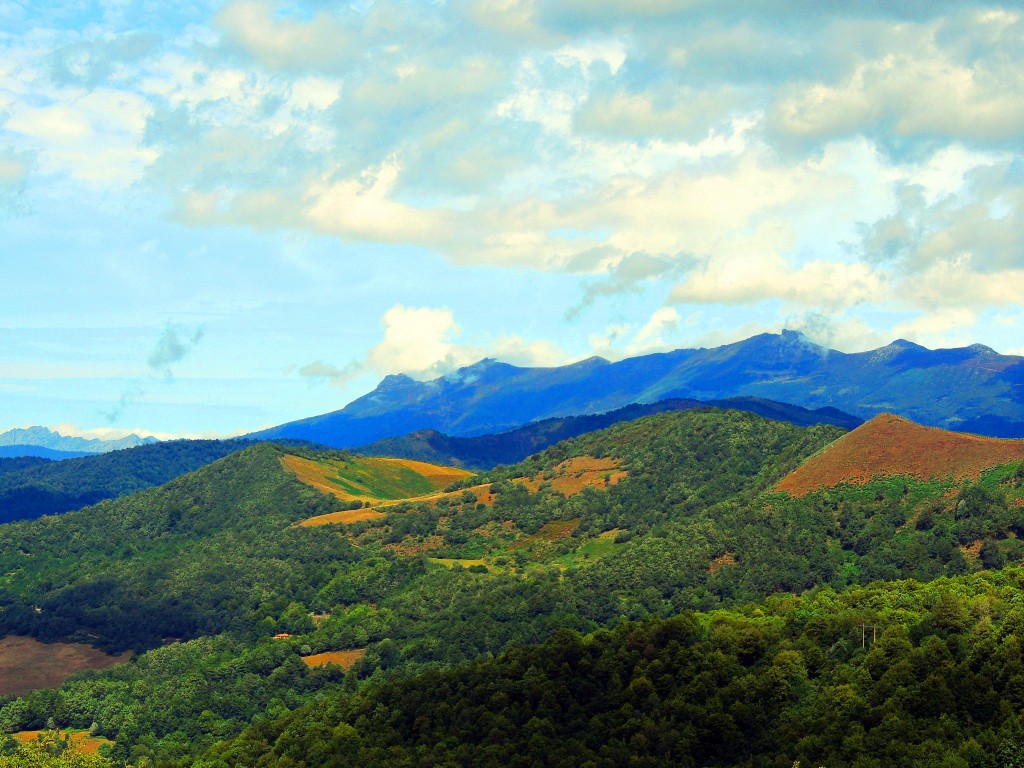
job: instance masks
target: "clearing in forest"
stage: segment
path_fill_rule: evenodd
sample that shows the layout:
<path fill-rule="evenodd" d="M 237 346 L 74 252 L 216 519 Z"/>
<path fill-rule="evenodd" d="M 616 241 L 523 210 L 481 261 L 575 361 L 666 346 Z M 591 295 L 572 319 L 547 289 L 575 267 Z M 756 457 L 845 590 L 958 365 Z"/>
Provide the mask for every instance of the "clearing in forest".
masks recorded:
<path fill-rule="evenodd" d="M 73 674 L 90 669 L 103 669 L 126 662 L 131 658 L 131 651 L 113 656 L 90 646 L 78 643 L 43 643 L 31 637 L 10 635 L 0 639 L 0 696 L 14 695 L 19 696 L 38 689 L 57 687 Z"/>
<path fill-rule="evenodd" d="M 628 473 L 621 469 L 621 463 L 615 458 L 597 458 L 590 456 L 581 456 L 569 459 L 558 464 L 549 472 L 539 474 L 532 478 L 521 478 L 516 481 L 524 483 L 532 492 L 538 490 L 542 483 L 548 482 L 553 489 L 568 497 L 578 494 L 586 488 L 602 489 L 616 484 L 626 477 Z"/>
<path fill-rule="evenodd" d="M 897 416 L 885 413 L 879 415 L 842 437 L 808 460 L 780 482 L 776 489 L 799 497 L 816 490 L 846 483 L 864 483 L 883 476 L 905 476 L 923 480 L 940 479 L 977 480 L 982 472 L 993 467 L 1024 459 L 1024 440 L 1010 440 L 959 433 L 923 426 Z"/>
<path fill-rule="evenodd" d="M 325 652 L 303 657 L 304 663 L 309 667 L 317 667 L 331 664 L 339 666 L 347 671 L 359 660 L 365 656 L 367 649 L 366 647 L 356 649 Z"/>
<path fill-rule="evenodd" d="M 371 504 L 388 500 L 403 500 L 435 493 L 454 482 L 469 477 L 472 473 L 462 469 L 403 459 L 353 456 L 347 459 L 330 459 L 312 460 L 292 455 L 286 455 L 281 458 L 282 465 L 304 483 L 346 501 L 361 501 Z"/>
<path fill-rule="evenodd" d="M 77 751 L 86 755 L 98 755 L 101 747 L 105 745 L 113 746 L 114 742 L 103 737 L 93 736 L 86 731 L 59 731 L 59 735 L 63 738 L 69 738 Z M 17 732 L 12 734 L 13 738 L 22 743 L 27 743 L 40 737 L 45 731 L 34 730 Z"/>

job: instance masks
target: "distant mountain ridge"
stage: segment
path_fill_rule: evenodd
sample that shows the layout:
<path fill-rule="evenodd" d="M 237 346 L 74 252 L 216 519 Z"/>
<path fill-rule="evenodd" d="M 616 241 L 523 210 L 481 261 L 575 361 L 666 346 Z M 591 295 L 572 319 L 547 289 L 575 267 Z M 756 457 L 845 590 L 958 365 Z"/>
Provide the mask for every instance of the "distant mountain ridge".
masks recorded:
<path fill-rule="evenodd" d="M 617 424 L 657 413 L 713 407 L 751 412 L 766 418 L 799 426 L 824 424 L 855 430 L 863 421 L 835 409 L 826 408 L 813 411 L 800 407 L 757 398 L 735 398 L 705 402 L 695 400 L 674 398 L 650 404 L 632 404 L 607 413 L 546 419 L 501 433 L 468 437 L 456 437 L 430 429 L 421 430 L 399 437 L 387 438 L 352 449 L 356 453 L 374 456 L 391 456 L 478 469 L 489 469 L 501 464 L 514 464 L 558 442 Z"/>
<path fill-rule="evenodd" d="M 152 437 L 141 437 L 133 433 L 123 438 L 108 440 L 61 435 L 57 432 L 42 426 L 34 426 L 26 428 L 14 428 L 0 434 L 0 446 L 12 449 L 3 453 L 4 456 L 35 455 L 51 458 L 69 458 L 73 455 L 95 454 L 156 443 L 159 439 Z M 56 455 L 52 452 L 71 455 L 66 456 Z M 31 450 L 37 448 L 46 450 L 36 451 Z"/>
<path fill-rule="evenodd" d="M 753 397 L 789 403 L 809 409 L 835 408 L 864 420 L 888 411 L 925 425 L 1002 437 L 1024 436 L 1024 357 L 1000 354 L 981 344 L 961 348 L 931 350 L 903 339 L 867 352 L 844 353 L 818 345 L 799 332 L 786 330 L 777 335 L 767 333 L 717 348 L 683 349 L 611 362 L 595 357 L 557 368 L 525 368 L 487 359 L 431 381 L 420 382 L 402 374 L 386 376 L 374 391 L 333 412 L 297 421 L 253 434 L 263 439 L 296 438 L 345 449 L 429 428 L 459 438 L 506 431 L 540 419 L 609 412 L 632 403 L 647 404 L 674 398 L 710 401 L 738 397 Z"/>

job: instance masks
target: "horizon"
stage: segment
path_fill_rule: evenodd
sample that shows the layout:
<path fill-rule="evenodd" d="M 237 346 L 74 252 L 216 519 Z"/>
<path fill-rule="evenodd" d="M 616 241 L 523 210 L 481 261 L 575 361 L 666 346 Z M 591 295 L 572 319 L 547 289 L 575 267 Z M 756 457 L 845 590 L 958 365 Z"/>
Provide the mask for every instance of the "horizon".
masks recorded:
<path fill-rule="evenodd" d="M 638 7 L 622 0 L 468 0 L 434 5 L 402 0 L 362 0 L 328 8 L 311 0 L 215 0 L 159 9 L 146 3 L 47 4 L 31 0 L 0 7 L 0 266 L 0 388 L 7 425 L 66 425 L 85 434 L 109 430 L 165 435 L 235 435 L 337 409 L 392 373 L 432 379 L 489 356 L 521 366 L 550 367 L 597 356 L 612 360 L 674 349 L 712 347 L 787 328 L 838 352 L 867 351 L 899 337 L 932 349 L 981 343 L 1007 354 L 1024 354 L 1024 59 L 1024 18 L 1017 3 L 874 4 L 761 6 L 747 3 L 669 2 Z"/>
<path fill-rule="evenodd" d="M 246 437 L 251 434 L 286 423 L 263 425 L 255 429 L 237 429 L 232 432 L 220 434 L 210 432 L 185 434 L 156 433 L 143 427 L 117 429 L 108 427 L 81 429 L 72 424 L 66 422 L 54 425 L 34 424 L 21 424 L 0 428 L 0 436 L 15 431 L 43 428 L 61 437 L 80 438 L 87 440 L 113 441 L 130 437 L 153 438 L 163 441 L 182 439 L 218 439 L 227 440 Z M 324 413 L 342 410 L 357 400 L 373 393 L 385 379 L 391 376 L 406 376 L 417 382 L 436 381 L 487 362 L 506 364 L 522 369 L 564 367 L 595 359 L 611 364 L 630 358 L 624 357 L 609 359 L 593 355 L 586 358 L 566 363 L 561 366 L 518 366 L 496 358 L 486 357 L 430 379 L 410 377 L 406 374 L 384 374 L 374 387 L 358 395 L 351 400 Z M 915 344 L 905 339 L 897 338 L 879 347 L 849 352 L 825 347 L 815 342 L 802 331 L 784 328 L 777 332 L 767 331 L 716 347 L 684 347 L 645 354 L 662 354 L 687 350 L 711 350 L 745 343 L 759 336 L 772 336 L 783 337 L 787 334 L 795 334 L 828 351 L 843 354 L 859 354 L 876 351 L 904 342 Z M 1005 357 L 1014 355 L 1005 355 L 980 342 L 974 342 L 963 346 L 944 348 L 924 348 L 931 352 L 980 347 Z M 321 412 L 302 415 L 298 420 L 324 415 Z M 898 418 L 906 418 L 886 411 L 882 411 L 875 415 L 894 415 Z"/>

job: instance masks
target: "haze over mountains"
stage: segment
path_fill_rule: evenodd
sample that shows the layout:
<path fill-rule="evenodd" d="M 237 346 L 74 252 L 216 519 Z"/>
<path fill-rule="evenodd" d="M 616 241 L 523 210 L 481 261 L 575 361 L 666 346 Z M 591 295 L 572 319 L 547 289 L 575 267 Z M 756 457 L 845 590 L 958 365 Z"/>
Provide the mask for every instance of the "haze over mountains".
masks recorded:
<path fill-rule="evenodd" d="M 717 348 L 685 349 L 610 362 L 596 356 L 567 366 L 548 368 L 524 368 L 488 359 L 431 381 L 417 381 L 405 375 L 386 376 L 376 389 L 338 411 L 290 423 L 256 433 L 253 437 L 302 439 L 337 447 L 351 447 L 428 428 L 463 438 L 512 429 L 535 420 L 573 415 L 602 413 L 634 403 L 644 404 L 675 397 L 706 401 L 745 396 L 764 398 L 812 409 L 835 408 L 864 420 L 882 412 L 891 412 L 929 426 L 1002 437 L 1024 436 L 1024 357 L 999 354 L 980 343 L 963 348 L 931 350 L 903 339 L 868 352 L 844 353 L 818 345 L 797 331 L 784 331 L 779 334 L 763 334 Z"/>
<path fill-rule="evenodd" d="M 109 440 L 62 435 L 55 431 L 41 426 L 33 426 L 26 428 L 14 428 L 0 434 L 0 457 L 33 456 L 61 459 L 102 453 L 159 442 L 155 437 L 141 437 L 133 433 L 125 437 Z"/>

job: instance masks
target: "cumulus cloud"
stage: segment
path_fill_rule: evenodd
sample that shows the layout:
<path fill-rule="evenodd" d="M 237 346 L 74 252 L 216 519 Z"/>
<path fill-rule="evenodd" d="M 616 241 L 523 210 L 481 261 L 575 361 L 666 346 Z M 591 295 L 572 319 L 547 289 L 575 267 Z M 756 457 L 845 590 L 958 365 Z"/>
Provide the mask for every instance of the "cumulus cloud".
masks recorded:
<path fill-rule="evenodd" d="M 389 0 L 331 9 L 312 1 L 230 0 L 202 23 L 160 33 L 102 26 L 0 42 L 0 146 L 0 206 L 42 181 L 75 191 L 124 188 L 155 196 L 178 221 L 188 226 L 299 230 L 355 243 L 415 246 L 463 265 L 579 274 L 572 317 L 596 303 L 659 285 L 672 303 L 708 306 L 780 301 L 785 315 L 869 305 L 902 307 L 1006 305 L 1019 287 L 1024 119 L 1024 24 L 1018 9 L 969 3 L 765 3 L 658 0 L 469 0 L 441 5 Z M 456 324 L 435 314 L 431 360 L 420 369 L 434 372 L 461 360 Z M 411 353 L 388 340 L 376 358 L 401 367 Z M 304 373 L 311 379 L 341 381 L 352 373 L 323 364 Z"/>
<path fill-rule="evenodd" d="M 334 71 L 349 63 L 358 52 L 358 39 L 352 27 L 353 18 L 343 19 L 328 11 L 319 11 L 307 19 L 289 17 L 279 12 L 279 6 L 265 0 L 235 0 L 222 6 L 213 19 L 213 23 L 223 34 L 226 45 L 248 55 L 264 66 L 273 69 L 305 71 L 310 70 Z"/>
<path fill-rule="evenodd" d="M 344 384 L 367 370 L 377 375 L 404 374 L 420 380 L 426 380 L 442 376 L 487 357 L 493 357 L 512 364 L 535 367 L 562 365 L 571 360 L 558 346 L 546 340 L 529 340 L 517 335 L 501 335 L 484 344 L 459 344 L 462 331 L 449 308 L 414 307 L 398 304 L 387 310 L 381 318 L 383 337 L 363 358 L 339 367 L 319 360 L 295 369 L 298 374 L 313 380 Z"/>
<path fill-rule="evenodd" d="M 567 319 L 573 319 L 579 316 L 582 311 L 589 307 L 600 297 L 616 295 L 640 290 L 641 286 L 678 273 L 686 266 L 688 260 L 684 257 L 671 258 L 639 252 L 613 259 L 610 263 L 599 263 L 595 271 L 604 273 L 604 279 L 585 284 L 583 296 L 578 303 L 568 310 Z"/>
<path fill-rule="evenodd" d="M 885 275 L 862 263 L 847 264 L 828 261 L 813 261 L 795 268 L 782 258 L 748 256 L 710 262 L 703 271 L 695 272 L 671 291 L 669 302 L 704 304 L 712 303 L 729 304 L 753 303 L 765 300 L 776 299 L 812 307 L 850 307 L 887 294 L 887 280 Z"/>

